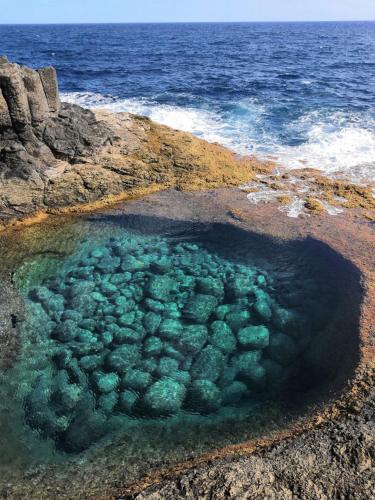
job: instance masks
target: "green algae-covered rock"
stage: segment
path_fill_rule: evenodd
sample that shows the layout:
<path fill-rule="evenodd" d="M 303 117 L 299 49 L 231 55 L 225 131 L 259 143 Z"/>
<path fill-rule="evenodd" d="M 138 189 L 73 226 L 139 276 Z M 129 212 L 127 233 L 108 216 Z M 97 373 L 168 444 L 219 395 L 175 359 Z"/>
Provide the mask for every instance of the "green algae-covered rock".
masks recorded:
<path fill-rule="evenodd" d="M 164 302 L 168 302 L 170 298 L 170 294 L 173 288 L 174 284 L 173 280 L 169 277 L 165 275 L 152 276 L 149 281 L 146 288 L 146 292 L 147 296 L 155 300 Z"/>
<path fill-rule="evenodd" d="M 143 351 L 146 356 L 156 356 L 161 354 L 163 350 L 164 343 L 163 342 L 159 337 L 153 336 L 152 337 L 148 337 L 145 341 L 143 345 Z"/>
<path fill-rule="evenodd" d="M 92 355 L 83 357 L 79 360 L 79 364 L 82 369 L 87 372 L 90 372 L 95 370 L 102 366 L 103 362 L 103 356 L 100 354 L 96 355 Z"/>
<path fill-rule="evenodd" d="M 79 365 L 78 360 L 79 359 L 73 358 L 67 366 L 66 369 L 69 375 L 69 378 L 70 382 L 78 384 L 84 387 L 86 387 L 87 383 L 87 376 L 86 374 Z"/>
<path fill-rule="evenodd" d="M 206 278 L 198 278 L 196 281 L 197 287 L 199 292 L 206 295 L 211 295 L 217 297 L 220 302 L 224 296 L 224 286 L 223 282 L 219 279 L 211 277 Z"/>
<path fill-rule="evenodd" d="M 211 332 L 209 340 L 210 343 L 225 353 L 229 353 L 233 352 L 236 348 L 237 343 L 236 339 L 227 323 L 223 321 L 214 321 L 210 327 Z"/>
<path fill-rule="evenodd" d="M 62 322 L 63 321 L 67 320 L 71 320 L 75 322 L 76 323 L 80 324 L 80 323 L 83 319 L 81 314 L 77 311 L 70 309 L 65 309 L 61 317 Z"/>
<path fill-rule="evenodd" d="M 160 315 L 153 312 L 147 312 L 143 318 L 143 323 L 146 330 L 148 334 L 153 335 L 155 334 L 159 327 L 161 322 L 162 318 Z"/>
<path fill-rule="evenodd" d="M 241 310 L 237 311 L 230 312 L 226 315 L 225 319 L 228 324 L 233 331 L 236 332 L 248 324 L 250 320 L 250 315 L 249 311 L 245 310 Z"/>
<path fill-rule="evenodd" d="M 171 344 L 169 343 L 165 343 L 163 350 L 163 354 L 176 360 L 180 362 L 183 362 L 186 356 L 182 353 Z"/>
<path fill-rule="evenodd" d="M 168 357 L 164 357 L 160 358 L 158 367 L 157 371 L 158 371 L 159 376 L 167 376 L 178 369 L 179 365 L 179 362 L 175 359 Z"/>
<path fill-rule="evenodd" d="M 143 261 L 131 255 L 128 255 L 122 259 L 121 268 L 123 271 L 128 272 L 134 272 L 139 271 L 143 269 L 145 269 L 146 265 Z"/>
<path fill-rule="evenodd" d="M 98 341 L 97 336 L 95 335 L 90 331 L 81 329 L 78 334 L 77 338 L 75 339 L 79 342 L 86 343 L 86 344 L 95 343 Z"/>
<path fill-rule="evenodd" d="M 70 411 L 70 410 L 74 409 L 80 400 L 82 395 L 82 387 L 76 384 L 67 384 L 64 386 L 59 388 L 57 392 L 57 396 L 62 408 L 66 411 Z"/>
<path fill-rule="evenodd" d="M 247 276 L 236 275 L 229 278 L 226 283 L 226 291 L 229 297 L 233 299 L 243 297 L 249 294 L 253 289 L 253 283 L 252 279 Z"/>
<path fill-rule="evenodd" d="M 118 347 L 108 354 L 105 360 L 105 364 L 108 369 L 112 369 L 118 372 L 123 374 L 129 369 L 133 367 L 139 359 L 140 355 L 139 346 L 135 344 L 125 344 L 119 347 Z"/>
<path fill-rule="evenodd" d="M 86 281 L 76 281 L 68 290 L 68 294 L 70 298 L 86 296 L 90 295 L 95 289 L 95 285 L 94 281 L 90 281 L 88 280 Z"/>
<path fill-rule="evenodd" d="M 151 311 L 155 312 L 156 313 L 161 313 L 163 312 L 165 307 L 163 303 L 157 300 L 146 298 L 144 302 L 146 307 Z"/>
<path fill-rule="evenodd" d="M 129 328 L 120 328 L 114 335 L 114 341 L 118 344 L 132 343 L 136 343 L 140 341 L 143 337 L 143 333 L 136 330 L 137 329 Z"/>
<path fill-rule="evenodd" d="M 184 290 L 193 290 L 195 287 L 196 282 L 196 278 L 193 276 L 187 275 L 183 273 L 182 272 L 182 276 L 178 278 L 179 284 L 181 289 Z"/>
<path fill-rule="evenodd" d="M 156 273 L 159 274 L 164 274 L 170 271 L 172 266 L 170 259 L 166 257 L 162 257 L 162 258 L 158 260 L 153 262 L 151 265 L 151 270 Z"/>
<path fill-rule="evenodd" d="M 250 326 L 239 330 L 237 336 L 239 344 L 242 348 L 251 350 L 256 349 L 262 349 L 266 348 L 269 344 L 269 332 L 266 326 L 261 325 L 259 326 Z"/>
<path fill-rule="evenodd" d="M 115 299 L 115 312 L 116 316 L 121 316 L 132 312 L 136 306 L 136 305 L 135 301 L 127 297 L 121 296 L 120 296 Z"/>
<path fill-rule="evenodd" d="M 130 326 L 134 323 L 135 319 L 135 312 L 133 309 L 133 311 L 123 314 L 118 318 L 118 324 L 123 327 Z"/>
<path fill-rule="evenodd" d="M 171 303 L 169 303 L 165 304 L 164 315 L 167 318 L 176 319 L 180 318 L 182 314 L 181 313 L 179 310 L 177 303 L 173 302 Z"/>
<path fill-rule="evenodd" d="M 255 302 L 254 307 L 254 309 L 258 315 L 261 320 L 266 321 L 270 321 L 270 320 L 272 316 L 272 311 L 270 306 L 266 300 L 263 300 L 259 299 Z"/>
<path fill-rule="evenodd" d="M 237 366 L 230 364 L 232 365 L 225 365 L 221 375 L 217 383 L 221 388 L 224 388 L 231 384 L 236 378 L 238 374 L 238 370 Z"/>
<path fill-rule="evenodd" d="M 252 388 L 260 386 L 264 382 L 266 373 L 264 367 L 259 364 L 261 357 L 261 351 L 247 351 L 249 352 L 242 353 L 232 358 L 232 366 L 234 366 L 238 369 L 239 378 Z"/>
<path fill-rule="evenodd" d="M 102 294 L 103 294 L 106 296 L 112 296 L 118 293 L 118 287 L 113 284 L 109 282 L 106 281 L 100 284 L 102 285 L 100 286 Z M 105 296 L 104 301 L 108 300 L 107 299 Z"/>
<path fill-rule="evenodd" d="M 228 405 L 233 405 L 239 403 L 246 394 L 248 389 L 246 385 L 242 382 L 238 381 L 233 382 L 222 390 L 222 396 L 223 404 Z"/>
<path fill-rule="evenodd" d="M 297 348 L 295 342 L 288 336 L 284 334 L 279 333 L 271 336 L 269 346 L 267 352 L 270 358 L 284 366 L 288 366 L 293 360 L 297 354 Z"/>
<path fill-rule="evenodd" d="M 108 248 L 104 247 L 98 247 L 94 249 L 91 252 L 90 256 L 95 259 L 95 263 L 98 259 L 101 259 L 110 255 L 110 251 Z"/>
<path fill-rule="evenodd" d="M 98 270 L 104 274 L 111 274 L 120 266 L 121 262 L 120 258 L 118 257 L 106 256 L 101 259 L 97 262 L 96 267 Z"/>
<path fill-rule="evenodd" d="M 191 371 L 191 375 L 196 379 L 203 379 L 210 380 L 214 382 L 219 378 L 223 369 L 225 362 L 225 357 L 220 350 L 212 346 L 207 346 L 202 350 L 193 364 Z"/>
<path fill-rule="evenodd" d="M 173 379 L 168 377 L 164 377 L 152 384 L 147 391 L 142 402 L 142 406 L 147 413 L 156 416 L 161 416 L 173 414 L 178 412 L 182 405 L 186 392 L 185 386 Z"/>
<path fill-rule="evenodd" d="M 250 389 L 257 389 L 263 387 L 266 379 L 266 371 L 264 367 L 259 364 L 255 364 L 255 365 L 247 367 L 246 369 L 241 370 L 240 375 L 241 379 L 244 380 Z"/>
<path fill-rule="evenodd" d="M 101 333 L 99 337 L 99 341 L 103 343 L 103 345 L 107 347 L 108 346 L 112 344 L 114 335 L 109 331 L 105 331 Z"/>
<path fill-rule="evenodd" d="M 105 394 L 100 395 L 97 401 L 97 405 L 99 410 L 102 411 L 107 414 L 111 414 L 114 410 L 118 402 L 118 396 L 117 392 L 113 391 L 110 392 Z"/>
<path fill-rule="evenodd" d="M 110 284 L 111 283 L 117 287 L 124 284 L 131 280 L 132 276 L 131 273 L 125 272 L 121 272 L 119 273 L 115 273 L 111 276 L 110 280 Z"/>
<path fill-rule="evenodd" d="M 142 391 L 147 389 L 147 387 L 151 384 L 152 378 L 149 372 L 136 369 L 129 369 L 121 379 L 121 386 L 126 389 L 130 389 L 136 391 Z"/>
<path fill-rule="evenodd" d="M 70 308 L 77 310 L 84 318 L 88 318 L 90 319 L 94 317 L 98 302 L 95 301 L 91 295 L 79 295 L 72 298 L 70 302 Z"/>
<path fill-rule="evenodd" d="M 262 356 L 262 351 L 255 350 L 253 351 L 249 351 L 232 356 L 231 361 L 231 366 L 237 370 L 237 372 L 251 370 L 254 366 L 258 365 L 260 360 Z"/>
<path fill-rule="evenodd" d="M 93 372 L 92 378 L 94 386 L 99 393 L 108 393 L 114 390 L 116 390 L 119 385 L 120 380 L 118 375 L 115 373 Z"/>
<path fill-rule="evenodd" d="M 206 343 L 208 336 L 208 332 L 207 328 L 203 325 L 189 325 L 184 328 L 178 340 L 178 346 L 180 350 L 184 353 L 188 353 L 193 354 L 200 351 Z"/>
<path fill-rule="evenodd" d="M 52 334 L 53 338 L 57 339 L 61 342 L 68 342 L 74 340 L 78 335 L 80 331 L 79 327 L 78 327 L 77 323 L 71 320 L 67 320 L 57 325 Z"/>
<path fill-rule="evenodd" d="M 221 393 L 218 387 L 210 380 L 201 379 L 193 381 L 189 388 L 187 399 L 187 407 L 192 409 L 197 410 L 202 413 L 209 413 L 214 411 L 218 409 L 222 402 Z"/>
<path fill-rule="evenodd" d="M 180 321 L 173 319 L 166 319 L 161 322 L 161 323 L 159 327 L 159 333 L 163 338 L 170 339 L 170 340 L 177 339 L 180 337 L 183 327 L 182 323 Z"/>
<path fill-rule="evenodd" d="M 183 311 L 184 317 L 194 322 L 203 324 L 207 322 L 217 305 L 217 300 L 215 296 L 202 294 L 197 294 L 190 299 L 187 303 Z"/>
<path fill-rule="evenodd" d="M 186 386 L 189 385 L 190 381 L 191 381 L 191 377 L 188 371 L 180 370 L 174 370 L 176 371 L 172 371 L 169 375 L 170 378 L 172 378 L 182 384 Z"/>
<path fill-rule="evenodd" d="M 84 330 L 87 330 L 92 332 L 96 329 L 98 322 L 93 319 L 84 319 L 79 322 L 79 327 Z"/>
<path fill-rule="evenodd" d="M 144 371 L 146 371 L 152 374 L 157 371 L 158 365 L 158 361 L 155 357 L 151 357 L 146 359 L 142 359 L 137 365 L 138 368 Z"/>
<path fill-rule="evenodd" d="M 220 305 L 216 308 L 214 313 L 217 319 L 222 321 L 223 320 L 225 319 L 226 314 L 230 312 L 231 310 L 231 306 L 228 304 L 223 304 L 221 305 Z"/>
<path fill-rule="evenodd" d="M 55 364 L 57 368 L 62 369 L 66 368 L 68 366 L 72 359 L 72 351 L 67 348 L 58 348 L 53 352 L 52 359 Z"/>
<path fill-rule="evenodd" d="M 139 398 L 138 394 L 135 392 L 130 390 L 126 390 L 119 393 L 119 406 L 121 411 L 128 414 L 131 414 L 134 409 Z"/>

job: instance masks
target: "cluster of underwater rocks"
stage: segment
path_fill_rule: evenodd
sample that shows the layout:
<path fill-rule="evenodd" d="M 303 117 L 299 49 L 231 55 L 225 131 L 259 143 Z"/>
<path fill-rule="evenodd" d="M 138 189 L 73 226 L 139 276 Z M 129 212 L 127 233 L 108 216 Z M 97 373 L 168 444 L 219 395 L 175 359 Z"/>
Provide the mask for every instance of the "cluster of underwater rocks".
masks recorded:
<path fill-rule="evenodd" d="M 196 414 L 207 415 L 225 406 L 233 406 L 263 394 L 281 390 L 282 385 L 298 367 L 299 352 L 302 348 L 300 337 L 307 319 L 294 311 L 281 307 L 273 295 L 272 277 L 253 266 L 235 263 L 194 243 L 127 235 L 111 239 L 106 244 L 87 249 L 65 266 L 60 276 L 30 291 L 31 305 L 45 336 L 50 362 L 49 369 L 39 375 L 25 401 L 26 422 L 44 438 L 52 438 L 60 449 L 69 452 L 78 452 L 88 448 L 110 430 L 110 419 L 118 414 L 133 418 L 166 418 L 184 411 Z"/>

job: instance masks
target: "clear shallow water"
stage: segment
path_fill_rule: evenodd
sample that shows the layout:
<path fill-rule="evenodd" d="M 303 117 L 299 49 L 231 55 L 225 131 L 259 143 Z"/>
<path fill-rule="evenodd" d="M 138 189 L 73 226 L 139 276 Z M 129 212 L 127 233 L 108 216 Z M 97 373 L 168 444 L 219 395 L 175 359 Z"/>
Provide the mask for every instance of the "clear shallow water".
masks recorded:
<path fill-rule="evenodd" d="M 70 250 L 64 258 L 55 253 L 58 242 L 42 243 L 14 272 L 14 279 L 25 300 L 25 317 L 21 323 L 22 345 L 19 359 L 13 368 L 2 374 L 1 420 L 4 433 L 1 468 L 27 470 L 31 465 L 66 462 L 73 456 L 101 451 L 105 445 L 120 443 L 125 447 L 120 459 L 129 465 L 129 476 L 134 467 L 162 465 L 196 453 L 239 442 L 264 433 L 288 420 L 288 406 L 304 408 L 305 397 L 315 391 L 323 393 L 347 369 L 342 357 L 346 358 L 353 347 L 344 340 L 344 328 L 335 320 L 346 318 L 341 312 L 344 276 L 339 259 L 323 246 L 313 241 L 280 244 L 230 226 L 175 222 L 155 217 L 92 217 L 77 226 Z M 343 354 L 336 341 L 341 337 L 345 350 Z M 111 457 L 111 448 L 105 448 L 105 455 Z"/>
<path fill-rule="evenodd" d="M 127 111 L 147 115 L 159 122 L 191 132 L 210 141 L 217 141 L 241 153 L 254 153 L 258 155 L 274 155 L 289 168 L 315 167 L 331 174 L 343 173 L 355 181 L 375 180 L 375 22 L 361 23 L 308 23 L 117 25 L 57 26 L 0 26 L 0 50 L 16 61 L 33 66 L 52 64 L 57 67 L 61 89 L 65 99 L 88 107 L 105 106 L 115 111 Z"/>

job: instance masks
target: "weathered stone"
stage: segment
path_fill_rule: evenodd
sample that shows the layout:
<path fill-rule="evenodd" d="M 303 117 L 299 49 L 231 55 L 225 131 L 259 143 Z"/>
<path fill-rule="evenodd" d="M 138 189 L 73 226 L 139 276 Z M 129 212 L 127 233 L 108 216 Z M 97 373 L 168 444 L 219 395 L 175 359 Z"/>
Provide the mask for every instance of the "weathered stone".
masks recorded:
<path fill-rule="evenodd" d="M 199 278 L 196 280 L 197 286 L 199 292 L 207 295 L 211 295 L 217 297 L 220 302 L 224 295 L 224 286 L 223 282 L 219 279 L 208 277 L 206 278 Z"/>
<path fill-rule="evenodd" d="M 59 112 L 61 105 L 59 97 L 58 89 L 58 85 L 56 71 L 53 67 L 46 67 L 38 70 L 48 104 L 51 113 L 56 114 Z"/>
<path fill-rule="evenodd" d="M 246 310 L 239 310 L 241 311 L 236 311 L 228 313 L 225 318 L 228 324 L 234 332 L 236 332 L 247 324 L 250 320 L 250 313 Z"/>
<path fill-rule="evenodd" d="M 168 339 L 173 340 L 179 339 L 183 329 L 183 326 L 181 322 L 177 320 L 171 319 L 166 319 L 161 322 L 159 329 L 159 332 L 161 336 Z"/>
<path fill-rule="evenodd" d="M 200 351 L 206 343 L 208 337 L 208 333 L 207 328 L 203 325 L 189 325 L 184 328 L 179 337 L 178 342 L 178 346 L 180 350 L 184 353 L 193 354 Z"/>
<path fill-rule="evenodd" d="M 144 316 L 143 321 L 143 323 L 147 332 L 147 333 L 152 335 L 155 334 L 160 325 L 162 318 L 161 316 L 153 312 L 149 312 Z"/>
<path fill-rule="evenodd" d="M 173 281 L 167 276 L 163 275 L 159 276 L 152 276 L 149 281 L 146 290 L 147 295 L 151 298 L 157 300 L 164 302 L 166 302 L 170 299 L 170 294 L 174 285 Z"/>
<path fill-rule="evenodd" d="M 209 340 L 211 344 L 218 348 L 225 353 L 230 353 L 234 351 L 236 347 L 237 343 L 236 339 L 227 323 L 223 321 L 214 321 L 210 327 L 211 332 Z"/>
<path fill-rule="evenodd" d="M 158 337 L 148 337 L 144 343 L 143 348 L 144 354 L 147 356 L 156 356 L 162 353 L 164 344 L 162 340 Z"/>
<path fill-rule="evenodd" d="M 74 321 L 70 320 L 66 320 L 57 326 L 53 333 L 53 337 L 57 339 L 62 342 L 68 342 L 75 339 L 80 331 L 79 327 Z"/>
<path fill-rule="evenodd" d="M 151 384 L 152 378 L 149 372 L 136 369 L 129 369 L 126 373 L 121 379 L 121 383 L 122 387 L 126 389 L 130 389 L 136 391 L 142 391 L 146 389 Z"/>
<path fill-rule="evenodd" d="M 269 332 L 267 327 L 261 325 L 259 326 L 250 326 L 239 330 L 237 335 L 239 344 L 245 349 L 262 349 L 266 348 L 269 344 Z"/>
<path fill-rule="evenodd" d="M 104 413 L 111 414 L 116 406 L 118 402 L 118 394 L 114 391 L 108 392 L 110 393 L 100 395 L 97 402 L 98 409 L 104 412 Z"/>
<path fill-rule="evenodd" d="M 159 376 L 168 376 L 172 373 L 178 370 L 179 365 L 178 361 L 172 358 L 168 357 L 161 357 L 159 361 L 158 369 L 157 369 Z"/>
<path fill-rule="evenodd" d="M 220 407 L 222 400 L 220 391 L 218 387 L 210 380 L 196 380 L 190 385 L 187 397 L 187 406 L 192 409 L 197 410 L 202 413 L 209 413 L 216 410 Z"/>
<path fill-rule="evenodd" d="M 258 299 L 255 303 L 254 305 L 254 309 L 257 313 L 261 320 L 267 321 L 271 321 L 270 320 L 272 316 L 272 311 L 267 301 Z"/>
<path fill-rule="evenodd" d="M 214 296 L 210 295 L 201 294 L 197 294 L 190 299 L 187 303 L 183 312 L 184 317 L 195 322 L 200 323 L 206 323 L 209 319 L 214 310 L 217 305 L 217 300 Z"/>
<path fill-rule="evenodd" d="M 120 380 L 118 375 L 115 373 L 93 372 L 93 383 L 97 391 L 101 393 L 108 393 L 116 389 L 119 385 Z"/>
<path fill-rule="evenodd" d="M 145 411 L 154 416 L 160 416 L 173 414 L 179 411 L 182 405 L 186 392 L 184 385 L 169 377 L 163 377 L 152 385 L 148 390 L 145 395 L 142 402 Z"/>
<path fill-rule="evenodd" d="M 214 382 L 219 378 L 224 366 L 225 360 L 225 356 L 216 348 L 212 346 L 206 346 L 201 352 L 198 356 L 196 360 L 193 364 L 191 371 L 192 376 L 196 379 L 205 379 L 210 380 Z"/>
<path fill-rule="evenodd" d="M 139 397 L 136 392 L 128 390 L 127 390 L 120 392 L 119 399 L 119 405 L 122 412 L 127 413 L 131 413 L 136 405 L 136 403 L 139 398 Z"/>
<path fill-rule="evenodd" d="M 139 351 L 139 347 L 135 344 L 125 344 L 113 350 L 106 358 L 105 363 L 108 368 L 116 371 L 123 374 L 124 373 L 135 365 L 138 360 L 140 355 Z"/>

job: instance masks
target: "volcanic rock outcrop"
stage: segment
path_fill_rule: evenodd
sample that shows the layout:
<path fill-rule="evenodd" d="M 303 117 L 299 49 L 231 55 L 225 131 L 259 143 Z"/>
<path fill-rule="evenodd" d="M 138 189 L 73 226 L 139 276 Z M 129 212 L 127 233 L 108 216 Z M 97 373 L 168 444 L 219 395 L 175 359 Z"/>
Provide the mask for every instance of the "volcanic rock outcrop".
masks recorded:
<path fill-rule="evenodd" d="M 37 70 L 11 63 L 4 56 L 0 58 L 0 222 L 20 218 L 37 211 L 93 202 L 112 195 L 119 195 L 136 189 L 145 191 L 175 186 L 192 188 L 236 185 L 249 179 L 253 170 L 261 166 L 253 159 L 238 159 L 225 148 L 199 140 L 191 135 L 156 124 L 145 118 L 122 113 L 114 114 L 102 111 L 95 113 L 75 105 L 60 102 L 56 72 L 52 66 Z"/>

